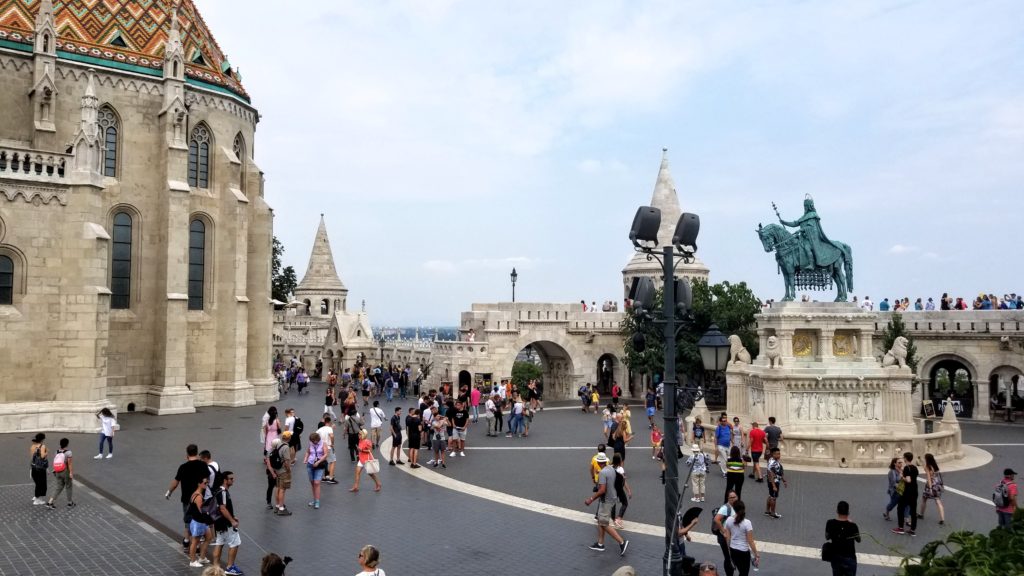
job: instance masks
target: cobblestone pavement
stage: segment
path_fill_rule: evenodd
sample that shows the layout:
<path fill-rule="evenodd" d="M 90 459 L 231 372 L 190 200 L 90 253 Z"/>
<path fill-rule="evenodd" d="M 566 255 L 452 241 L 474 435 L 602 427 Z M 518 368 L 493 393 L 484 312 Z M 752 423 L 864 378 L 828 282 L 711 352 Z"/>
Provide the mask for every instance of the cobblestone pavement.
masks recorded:
<path fill-rule="evenodd" d="M 0 444 L 10 463 L 25 458 L 25 466 L 0 467 L 0 512 L 5 520 L 0 551 L 0 574 L 195 574 L 177 543 L 182 531 L 177 493 L 168 501 L 162 497 L 190 441 L 196 443 L 237 476 L 233 495 L 244 539 L 237 563 L 250 575 L 258 573 L 259 558 L 268 550 L 295 557 L 289 575 L 357 572 L 356 552 L 370 542 L 383 550 L 382 568 L 392 575 L 424 573 L 425 567 L 439 567 L 449 576 L 487 573 L 608 574 L 627 562 L 644 575 L 661 573 L 662 539 L 640 531 L 624 533 L 632 542 L 624 559 L 611 549 L 601 554 L 585 548 L 595 539 L 594 526 L 503 504 L 503 498 L 485 499 L 437 486 L 386 465 L 382 471 L 383 492 L 348 493 L 353 467 L 342 449 L 336 471 L 340 484 L 323 486 L 322 507 L 318 512 L 304 506 L 311 493 L 303 471 L 297 474 L 287 499 L 294 516 L 277 518 L 264 508 L 265 482 L 258 439 L 259 420 L 267 405 L 242 408 L 202 408 L 195 414 L 159 417 L 123 413 L 113 459 L 92 460 L 97 438 L 93 435 L 70 435 L 78 476 L 115 500 L 126 512 L 118 512 L 88 494 L 77 493 L 78 509 L 31 507 L 31 486 L 26 484 L 28 434 L 3 435 Z M 587 513 L 582 501 L 589 493 L 585 467 L 601 435 L 599 418 L 568 409 L 539 412 L 528 439 L 485 438 L 482 427 L 471 430 L 466 458 L 451 459 L 445 475 L 498 492 Z M 894 546 L 909 551 L 955 528 L 988 529 L 995 521 L 990 505 L 965 496 L 946 493 L 947 527 L 937 527 L 933 508 L 915 539 L 891 535 L 880 514 L 884 491 L 883 477 L 791 472 L 789 489 L 780 501 L 781 521 L 760 516 L 764 485 L 751 483 L 744 488 L 758 540 L 815 548 L 821 545 L 824 523 L 841 497 L 851 501 L 855 519 L 870 536 L 860 551 L 892 555 Z M 1005 445 L 983 447 L 997 457 L 984 468 L 946 474 L 946 485 L 985 499 L 1003 467 L 1019 465 L 1024 453 L 1024 427 L 964 424 L 964 442 Z M 637 438 L 626 465 L 636 497 L 632 500 L 626 522 L 661 525 L 663 490 L 649 452 L 645 418 L 635 415 Z M 828 566 L 811 557 L 766 553 L 759 574 L 829 574 Z M 308 396 L 289 395 L 274 405 L 296 408 L 310 432 L 322 407 L 319 383 Z M 687 552 L 699 559 L 721 563 L 721 552 L 712 545 L 692 543 Z M 892 568 L 862 565 L 859 574 L 893 574 Z M 709 496 L 724 488 L 719 477 L 709 482 Z M 706 510 L 699 530 L 706 533 L 710 516 Z M 62 434 L 48 433 L 48 445 L 54 446 Z M 137 524 L 147 518 L 159 534 Z"/>

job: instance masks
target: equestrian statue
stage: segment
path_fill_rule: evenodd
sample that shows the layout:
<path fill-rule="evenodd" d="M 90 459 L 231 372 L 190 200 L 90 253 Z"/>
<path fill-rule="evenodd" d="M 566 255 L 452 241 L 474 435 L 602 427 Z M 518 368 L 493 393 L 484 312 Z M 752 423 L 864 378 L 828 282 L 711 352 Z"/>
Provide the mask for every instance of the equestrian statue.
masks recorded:
<path fill-rule="evenodd" d="M 766 226 L 759 225 L 757 231 L 766 253 L 775 250 L 779 271 L 785 280 L 785 301 L 794 301 L 796 289 L 817 290 L 829 290 L 834 282 L 837 288 L 836 302 L 847 302 L 848 290 L 853 290 L 852 248 L 841 242 L 830 240 L 822 230 L 812 197 L 808 193 L 804 201 L 804 215 L 792 222 L 782 219 L 774 202 L 772 206 L 782 225 L 772 223 Z M 785 227 L 798 228 L 792 235 Z"/>

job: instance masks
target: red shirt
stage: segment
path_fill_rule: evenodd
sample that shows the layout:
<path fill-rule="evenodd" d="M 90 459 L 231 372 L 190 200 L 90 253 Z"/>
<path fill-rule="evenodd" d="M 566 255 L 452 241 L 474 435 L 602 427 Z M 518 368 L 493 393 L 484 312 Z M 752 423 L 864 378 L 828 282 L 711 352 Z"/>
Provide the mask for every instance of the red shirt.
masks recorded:
<path fill-rule="evenodd" d="M 766 435 L 763 429 L 759 428 L 754 428 L 749 433 L 750 448 L 751 452 L 763 452 Z"/>

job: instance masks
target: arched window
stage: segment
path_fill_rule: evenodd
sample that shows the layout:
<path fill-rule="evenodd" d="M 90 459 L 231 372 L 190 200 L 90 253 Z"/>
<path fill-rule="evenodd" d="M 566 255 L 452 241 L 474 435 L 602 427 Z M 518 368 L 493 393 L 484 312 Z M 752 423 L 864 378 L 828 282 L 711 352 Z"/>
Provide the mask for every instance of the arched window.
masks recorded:
<path fill-rule="evenodd" d="M 104 156 L 103 175 L 109 177 L 116 177 L 117 173 L 117 162 L 119 121 L 117 115 L 109 105 L 103 105 L 98 112 L 98 123 L 104 139 Z"/>
<path fill-rule="evenodd" d="M 13 305 L 14 281 L 14 263 L 12 259 L 5 255 L 0 255 L 0 305 Z"/>
<path fill-rule="evenodd" d="M 201 123 L 194 127 L 190 136 L 189 147 L 188 180 L 191 187 L 208 188 L 209 180 L 209 159 L 212 137 L 209 129 L 205 124 Z"/>
<path fill-rule="evenodd" d="M 233 151 L 236 157 L 244 164 L 245 160 L 247 156 L 246 148 L 244 139 L 241 133 L 238 133 L 234 140 L 233 147 Z"/>
<path fill-rule="evenodd" d="M 113 219 L 111 281 L 110 285 L 111 293 L 111 309 L 130 309 L 131 268 L 132 262 L 132 219 L 130 215 L 124 212 L 118 212 Z"/>
<path fill-rule="evenodd" d="M 329 315 L 329 299 L 322 299 L 320 306 L 320 315 Z"/>
<path fill-rule="evenodd" d="M 190 223 L 189 240 L 188 295 L 188 310 L 204 310 L 204 304 L 206 228 L 205 224 L 200 219 L 195 219 Z"/>

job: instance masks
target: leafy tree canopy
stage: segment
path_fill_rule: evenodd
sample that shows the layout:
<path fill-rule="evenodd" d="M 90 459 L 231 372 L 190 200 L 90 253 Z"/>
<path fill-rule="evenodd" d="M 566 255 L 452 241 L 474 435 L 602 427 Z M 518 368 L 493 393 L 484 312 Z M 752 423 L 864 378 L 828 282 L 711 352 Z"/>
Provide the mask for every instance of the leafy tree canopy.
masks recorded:
<path fill-rule="evenodd" d="M 275 237 L 273 238 L 272 255 L 272 265 L 271 276 L 272 298 L 285 303 L 289 302 L 289 297 L 297 285 L 297 279 L 295 271 L 292 266 L 282 267 L 281 257 L 284 251 L 283 244 Z"/>
<path fill-rule="evenodd" d="M 898 573 L 902 576 L 948 576 L 957 575 L 980 576 L 999 576 L 1011 574 L 1024 574 L 1024 522 L 1021 508 L 1014 515 L 1012 529 L 996 528 L 985 534 L 963 531 L 954 532 L 944 539 L 928 543 L 922 549 L 919 558 L 905 557 Z"/>
<path fill-rule="evenodd" d="M 527 384 L 530 380 L 539 380 L 543 374 L 542 367 L 532 362 L 517 361 L 513 364 L 511 377 L 516 388 L 522 392 L 525 391 Z"/>

